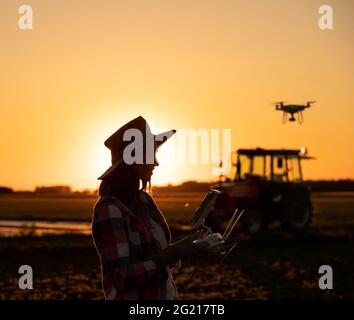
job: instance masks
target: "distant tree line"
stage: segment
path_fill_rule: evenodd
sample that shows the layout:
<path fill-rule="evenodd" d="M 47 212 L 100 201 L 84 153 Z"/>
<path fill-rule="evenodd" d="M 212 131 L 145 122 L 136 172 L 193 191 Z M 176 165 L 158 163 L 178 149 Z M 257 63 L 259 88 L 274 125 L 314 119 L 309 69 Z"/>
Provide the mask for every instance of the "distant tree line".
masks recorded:
<path fill-rule="evenodd" d="M 191 181 L 187 181 L 177 185 L 170 185 L 170 184 L 166 186 L 155 186 L 153 187 L 153 191 L 165 191 L 182 192 L 180 191 L 187 192 L 206 192 L 210 189 L 211 185 L 215 185 L 215 182 L 203 182 Z"/>
<path fill-rule="evenodd" d="M 56 193 L 64 194 L 68 194 L 72 193 L 72 191 L 71 187 L 67 186 L 57 185 L 59 186 L 44 186 L 36 187 L 34 192 L 37 193 L 53 193 L 58 194 Z"/>
<path fill-rule="evenodd" d="M 11 188 L 0 186 L 0 193 L 4 194 L 7 193 L 12 193 L 14 192 L 12 188 Z"/>
<path fill-rule="evenodd" d="M 320 192 L 328 191 L 326 192 L 345 191 L 354 191 L 354 180 L 347 179 L 345 180 L 320 180 L 316 181 L 310 180 L 304 182 L 308 185 L 312 191 Z M 180 191 L 187 192 L 205 192 L 209 190 L 211 186 L 217 184 L 214 182 L 204 182 L 202 183 L 194 181 L 188 181 L 176 186 L 171 185 L 160 187 L 154 187 L 153 190 L 158 192 L 159 191 L 171 191 L 176 192 Z"/>
<path fill-rule="evenodd" d="M 322 180 L 314 181 L 310 180 L 306 181 L 306 184 L 310 187 L 312 191 L 324 192 L 325 191 L 329 192 L 342 191 L 354 191 L 354 180 L 351 180 L 347 179 L 345 180 Z"/>
<path fill-rule="evenodd" d="M 354 180 L 346 179 L 342 180 L 308 180 L 304 182 L 310 187 L 312 191 L 322 192 L 327 191 L 327 192 L 344 191 L 354 191 Z M 187 181 L 178 185 L 156 186 L 153 187 L 153 191 L 160 192 L 169 192 L 167 191 L 176 192 L 207 192 L 211 186 L 217 184 L 214 182 L 207 182 Z M 74 194 L 97 195 L 99 190 L 90 191 L 92 190 L 77 191 L 73 191 L 70 186 L 62 185 L 55 186 L 40 186 L 35 188 L 34 193 L 61 194 Z M 8 193 L 12 193 L 15 191 L 13 189 L 5 186 L 0 186 L 0 194 Z"/>
<path fill-rule="evenodd" d="M 36 193 L 49 194 L 74 195 L 92 195 L 94 191 L 87 189 L 86 189 L 82 191 L 77 191 L 73 190 L 70 186 L 62 185 L 59 185 L 55 186 L 44 186 L 36 187 L 34 192 Z"/>

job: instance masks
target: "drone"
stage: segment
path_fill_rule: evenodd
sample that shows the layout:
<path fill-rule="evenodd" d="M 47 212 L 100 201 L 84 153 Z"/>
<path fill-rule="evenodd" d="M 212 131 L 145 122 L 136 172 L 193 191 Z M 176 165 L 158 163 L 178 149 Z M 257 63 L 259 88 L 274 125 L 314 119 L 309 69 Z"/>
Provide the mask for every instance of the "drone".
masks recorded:
<path fill-rule="evenodd" d="M 301 105 L 291 104 L 285 105 L 283 101 L 278 102 L 274 103 L 275 105 L 275 110 L 278 110 L 283 111 L 283 116 L 282 121 L 284 124 L 288 121 L 286 120 L 292 121 L 290 122 L 296 121 L 296 119 L 293 115 L 298 114 L 298 120 L 299 124 L 303 123 L 303 116 L 302 111 L 306 109 L 306 108 L 310 108 L 312 104 L 316 102 L 316 100 L 313 101 L 308 101 L 305 105 Z M 290 118 L 288 119 L 288 114 L 290 114 Z"/>
<path fill-rule="evenodd" d="M 212 253 L 218 253 L 224 256 L 224 260 L 234 248 L 238 243 L 235 241 L 228 241 L 231 234 L 244 212 L 243 209 L 239 214 L 237 207 L 235 211 L 222 235 L 219 233 L 214 233 L 209 227 L 204 224 L 205 220 L 214 204 L 217 197 L 221 192 L 215 189 L 211 189 L 207 194 L 203 200 L 200 206 L 196 211 L 193 217 L 192 222 L 192 228 L 207 231 L 202 238 L 193 241 L 193 243 L 202 249 L 208 251 Z"/>

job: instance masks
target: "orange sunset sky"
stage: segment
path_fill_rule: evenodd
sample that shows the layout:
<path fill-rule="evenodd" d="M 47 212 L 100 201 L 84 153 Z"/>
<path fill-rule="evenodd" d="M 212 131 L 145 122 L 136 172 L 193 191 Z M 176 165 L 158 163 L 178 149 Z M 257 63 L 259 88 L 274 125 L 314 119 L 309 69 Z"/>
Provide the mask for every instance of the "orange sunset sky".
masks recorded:
<path fill-rule="evenodd" d="M 168 128 L 215 128 L 232 130 L 232 147 L 297 148 L 304 146 L 318 159 L 304 163 L 304 176 L 309 179 L 327 179 L 354 178 L 353 156 L 354 85 L 354 2 L 350 0 L 327 1 L 307 0 L 244 0 L 181 0 L 177 1 L 153 0 L 83 0 L 63 1 L 29 0 L 25 2 L 33 7 L 33 30 L 22 31 L 18 27 L 19 7 L 24 1 L 0 0 L 0 95 L 1 99 L 0 136 L 0 185 L 9 186 L 15 189 L 31 189 L 39 185 L 66 184 L 78 189 L 98 187 L 97 177 L 110 165 L 110 154 L 103 144 L 104 140 L 124 123 L 139 115 L 147 119 L 155 133 Z M 173 163 L 170 158 L 176 136 L 159 150 L 160 164 L 153 176 L 154 184 L 177 183 L 187 179 L 212 180 L 211 165 Z M 314 107 L 305 111 L 303 125 L 292 123 L 282 124 L 280 112 L 276 112 L 270 103 L 279 100 L 301 103 L 311 100 L 318 100 Z M 334 30 L 322 30 L 318 27 L 319 7 L 326 3 L 333 7 Z"/>

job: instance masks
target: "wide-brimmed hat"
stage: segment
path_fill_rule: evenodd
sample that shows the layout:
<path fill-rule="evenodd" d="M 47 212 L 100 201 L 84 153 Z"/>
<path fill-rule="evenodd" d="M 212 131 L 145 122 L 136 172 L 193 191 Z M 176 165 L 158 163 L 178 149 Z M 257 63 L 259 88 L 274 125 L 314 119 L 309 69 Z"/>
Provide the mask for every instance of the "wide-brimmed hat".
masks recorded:
<path fill-rule="evenodd" d="M 146 120 L 141 116 L 140 116 L 130 121 L 120 128 L 107 139 L 104 143 L 105 146 L 111 150 L 111 161 L 112 165 L 97 179 L 101 180 L 107 176 L 117 168 L 125 159 L 125 155 L 129 153 L 131 144 L 133 144 L 134 152 L 138 147 L 143 153 L 151 152 L 155 153 L 157 149 L 173 135 L 177 130 L 170 130 L 156 135 L 152 133 Z M 150 158 L 154 159 L 154 153 Z M 123 153 L 125 149 L 127 153 Z M 145 154 L 144 155 L 144 159 L 146 159 Z"/>

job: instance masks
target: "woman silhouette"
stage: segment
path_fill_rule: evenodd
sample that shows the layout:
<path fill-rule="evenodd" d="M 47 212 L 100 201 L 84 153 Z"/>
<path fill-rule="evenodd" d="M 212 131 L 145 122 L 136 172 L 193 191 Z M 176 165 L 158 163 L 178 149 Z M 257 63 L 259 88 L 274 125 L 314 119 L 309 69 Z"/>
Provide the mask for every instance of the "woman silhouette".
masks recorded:
<path fill-rule="evenodd" d="M 197 233 L 172 244 L 169 228 L 163 215 L 152 198 L 145 190 L 150 181 L 154 167 L 158 165 L 155 155 L 156 149 L 175 133 L 175 129 L 158 135 L 153 135 L 145 119 L 140 116 L 127 123 L 105 141 L 105 145 L 111 150 L 112 166 L 102 175 L 98 179 L 102 180 L 99 190 L 99 198 L 95 205 L 92 223 L 92 233 L 94 242 L 100 258 L 104 293 L 106 299 L 177 299 L 178 295 L 174 281 L 170 271 L 170 266 L 177 263 L 182 258 L 189 258 L 203 254 L 192 242 L 202 235 Z M 140 159 L 145 160 L 139 163 L 134 163 L 133 159 Z M 128 141 L 133 134 L 135 138 L 134 142 Z"/>

